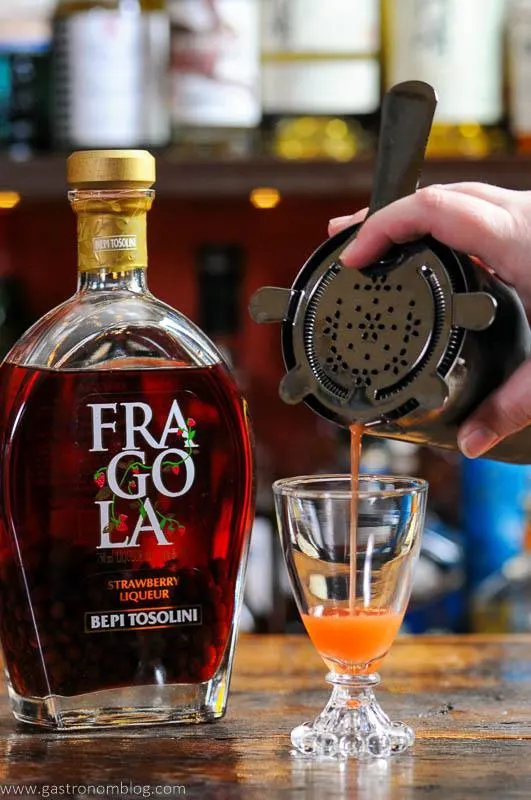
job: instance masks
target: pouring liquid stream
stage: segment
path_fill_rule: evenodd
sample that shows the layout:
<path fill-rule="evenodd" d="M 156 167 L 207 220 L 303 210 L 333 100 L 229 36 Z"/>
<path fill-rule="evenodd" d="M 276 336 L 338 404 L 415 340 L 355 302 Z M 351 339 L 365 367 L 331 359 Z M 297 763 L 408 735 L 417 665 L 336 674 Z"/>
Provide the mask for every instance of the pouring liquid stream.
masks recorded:
<path fill-rule="evenodd" d="M 371 604 L 372 547 L 368 541 L 364 562 L 362 595 L 356 603 L 357 569 L 357 540 L 359 497 L 359 475 L 362 437 L 365 429 L 361 423 L 350 426 L 351 442 L 351 490 L 349 538 L 349 586 L 348 609 L 334 605 L 326 606 L 318 605 L 301 614 L 304 624 L 314 645 L 331 671 L 344 674 L 368 674 L 375 671 L 392 644 L 401 625 L 403 613 L 394 611 L 390 607 Z"/>
<path fill-rule="evenodd" d="M 352 424 L 350 428 L 351 442 L 350 446 L 351 468 L 351 493 L 350 516 L 350 556 L 349 565 L 350 569 L 349 580 L 349 611 L 352 616 L 355 612 L 356 598 L 357 543 L 358 507 L 359 477 L 359 471 L 361 454 L 362 438 L 365 427 L 361 424 Z"/>

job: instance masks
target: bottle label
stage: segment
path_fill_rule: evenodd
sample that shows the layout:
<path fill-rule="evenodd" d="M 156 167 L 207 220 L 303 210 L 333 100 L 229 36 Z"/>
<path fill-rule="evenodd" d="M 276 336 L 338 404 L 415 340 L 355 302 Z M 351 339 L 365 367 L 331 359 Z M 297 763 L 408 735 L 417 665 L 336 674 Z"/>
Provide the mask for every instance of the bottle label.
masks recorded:
<path fill-rule="evenodd" d="M 54 26 L 54 56 L 56 89 L 54 119 L 58 139 L 77 147 L 129 147 L 163 143 L 168 137 L 168 122 L 166 89 L 169 42 L 168 19 L 164 13 L 137 14 L 94 8 L 90 13 L 80 12 L 56 20 Z"/>
<path fill-rule="evenodd" d="M 153 410 L 149 404 L 142 402 L 103 403 L 89 401 L 83 413 L 89 413 L 91 421 L 91 453 L 106 454 L 99 456 L 110 460 L 96 468 L 93 474 L 94 483 L 98 489 L 95 502 L 99 513 L 99 543 L 97 549 L 110 550 L 139 546 L 139 538 L 146 532 L 153 533 L 157 546 L 170 544 L 165 535 L 166 530 L 172 533 L 181 528 L 173 513 L 167 515 L 158 509 L 163 498 L 178 498 L 187 494 L 194 485 L 195 477 L 194 451 L 198 448 L 196 421 L 192 418 L 185 419 L 178 400 L 174 398 L 168 404 L 164 415 L 165 421 L 161 435 L 154 435 L 152 426 Z M 136 506 L 138 513 L 132 529 L 126 523 L 132 514 L 118 513 Z M 115 449 L 117 439 L 120 448 L 109 458 L 111 438 Z M 146 447 L 154 454 L 151 462 L 146 456 Z M 115 531 L 123 534 L 130 529 L 131 535 L 113 536 Z M 116 432 L 120 423 L 123 434 L 121 438 Z M 149 494 L 154 491 L 155 501 Z"/>
<path fill-rule="evenodd" d="M 133 251 L 137 250 L 137 235 L 130 235 L 128 236 L 108 236 L 104 237 L 98 236 L 93 238 L 93 245 L 94 255 L 103 251 L 108 252 L 126 250 Z"/>
<path fill-rule="evenodd" d="M 251 519 L 252 493 L 251 456 L 246 413 L 232 380 L 222 365 L 178 367 L 172 360 L 153 368 L 137 354 L 158 346 L 156 329 L 142 326 L 141 296 L 122 300 L 138 309 L 139 325 L 108 313 L 108 305 L 93 301 L 88 312 L 101 322 L 102 334 L 90 343 L 94 355 L 108 361 L 83 370 L 32 369 L 5 362 L 0 373 L 4 396 L 16 399 L 20 385 L 28 386 L 23 413 L 13 404 L 4 410 L 1 435 L 11 445 L 4 462 L 10 521 L 0 518 L 0 542 L 4 552 L 0 565 L 0 598 L 5 608 L 8 596 L 14 614 L 0 617 L 0 636 L 8 656 L 8 668 L 19 694 L 42 697 L 46 691 L 68 696 L 120 686 L 203 682 L 212 678 L 227 651 L 242 583 L 242 565 Z M 46 683 L 42 678 L 41 664 L 46 668 Z M 113 336 L 104 335 L 111 324 Z"/>
<path fill-rule="evenodd" d="M 433 85 L 437 92 L 439 101 L 436 113 L 436 121 L 449 124 L 476 122 L 480 124 L 496 124 L 502 115 L 502 40 L 504 13 L 504 1 L 498 0 L 401 0 L 400 3 L 388 2 L 389 24 L 388 70 L 387 81 L 388 86 L 407 80 L 423 80 Z"/>
<path fill-rule="evenodd" d="M 355 4 L 348 0 L 330 0 L 325 4 L 318 0 L 264 0 L 264 16 L 262 28 L 263 76 L 263 101 L 265 113 L 278 114 L 362 114 L 375 112 L 379 106 L 380 84 L 380 71 L 378 54 L 380 42 L 379 0 L 359 0 Z"/>
<path fill-rule="evenodd" d="M 526 4 L 522 5 L 514 4 L 509 23 L 509 40 L 510 102 L 511 126 L 516 135 L 531 135 L 531 7 Z"/>
<path fill-rule="evenodd" d="M 154 412 L 150 403 L 136 401 L 106 402 L 98 395 L 88 399 L 81 412 L 78 429 L 81 433 L 80 450 L 86 448 L 85 436 L 88 416 L 89 424 L 90 448 L 81 469 L 82 481 L 91 473 L 94 485 L 94 506 L 98 518 L 96 550 L 102 554 L 102 564 L 114 563 L 114 554 L 142 553 L 142 560 L 166 563 L 172 556 L 176 557 L 175 538 L 185 536 L 186 528 L 178 517 L 178 501 L 193 489 L 196 477 L 195 455 L 199 448 L 198 426 L 196 419 L 185 417 L 178 398 L 157 397 L 158 424 L 153 424 Z M 140 576 L 136 578 L 106 580 L 106 589 L 117 607 L 102 614 L 90 611 L 85 613 L 85 632 L 99 632 L 111 628 L 133 629 L 191 624 L 201 625 L 202 604 L 179 608 L 166 606 L 179 582 L 175 576 Z M 149 609 L 153 601 L 162 602 L 162 607 Z"/>
<path fill-rule="evenodd" d="M 259 82 L 259 2 L 255 0 L 214 0 L 208 3 L 200 3 L 195 0 L 174 0 L 172 7 L 172 114 L 175 125 L 252 128 L 258 125 L 261 117 Z"/>
<path fill-rule="evenodd" d="M 97 200 L 97 208 L 87 212 L 86 207 L 91 205 L 91 201 L 77 200 L 73 204 L 78 214 L 78 271 L 92 271 L 104 268 L 111 271 L 122 272 L 148 266 L 146 215 L 152 202 L 151 196 L 128 201 L 122 200 L 124 214 L 117 213 L 116 200 Z"/>
<path fill-rule="evenodd" d="M 136 609 L 127 611 L 117 610 L 105 613 L 85 613 L 85 633 L 104 632 L 110 630 L 146 630 L 150 628 L 158 629 L 186 625 L 201 625 L 201 606 L 197 606 L 142 609 L 140 612 Z"/>

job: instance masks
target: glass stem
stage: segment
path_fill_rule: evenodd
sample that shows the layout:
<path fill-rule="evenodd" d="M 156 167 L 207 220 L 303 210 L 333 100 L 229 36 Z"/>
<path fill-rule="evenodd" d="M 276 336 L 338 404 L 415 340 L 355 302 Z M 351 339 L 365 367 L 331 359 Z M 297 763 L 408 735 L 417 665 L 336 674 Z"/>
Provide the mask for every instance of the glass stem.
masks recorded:
<path fill-rule="evenodd" d="M 331 671 L 326 676 L 326 681 L 334 687 L 343 687 L 347 689 L 361 690 L 366 689 L 371 689 L 377 686 L 381 681 L 379 673 L 372 673 L 365 675 L 352 675 L 335 673 Z"/>

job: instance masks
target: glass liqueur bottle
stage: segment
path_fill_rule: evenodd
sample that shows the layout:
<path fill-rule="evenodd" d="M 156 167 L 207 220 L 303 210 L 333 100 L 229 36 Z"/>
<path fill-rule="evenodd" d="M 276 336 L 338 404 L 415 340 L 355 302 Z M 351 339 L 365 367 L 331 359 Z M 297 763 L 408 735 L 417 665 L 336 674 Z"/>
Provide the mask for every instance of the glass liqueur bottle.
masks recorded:
<path fill-rule="evenodd" d="M 19 719 L 62 729 L 169 722 L 198 722 L 224 716 L 253 508 L 252 455 L 247 407 L 215 347 L 193 323 L 149 294 L 146 282 L 146 214 L 153 202 L 154 159 L 143 151 L 96 151 L 72 155 L 68 165 L 71 203 L 78 216 L 79 282 L 75 295 L 39 321 L 13 347 L 0 370 L 0 444 L 2 451 L 0 514 L 0 630 L 14 714 Z"/>

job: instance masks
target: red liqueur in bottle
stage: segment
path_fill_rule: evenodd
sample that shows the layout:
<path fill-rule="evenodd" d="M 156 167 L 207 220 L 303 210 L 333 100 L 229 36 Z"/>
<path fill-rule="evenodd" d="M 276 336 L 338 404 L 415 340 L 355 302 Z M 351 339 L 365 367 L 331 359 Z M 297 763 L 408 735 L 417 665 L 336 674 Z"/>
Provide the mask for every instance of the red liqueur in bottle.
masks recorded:
<path fill-rule="evenodd" d="M 99 151 L 75 154 L 69 159 L 70 198 L 78 217 L 80 278 L 76 294 L 33 326 L 10 352 L 0 371 L 0 427 L 2 454 L 0 550 L 0 635 L 8 672 L 13 710 L 16 718 L 61 729 L 169 722 L 197 722 L 221 717 L 225 711 L 253 506 L 252 453 L 246 405 L 214 345 L 191 322 L 147 292 L 145 218 L 153 198 L 154 162 L 149 154 L 136 151 Z"/>

